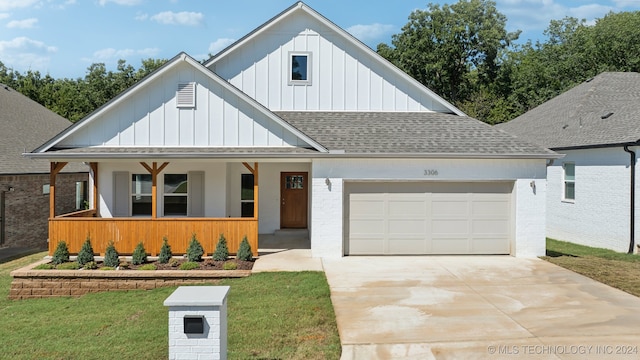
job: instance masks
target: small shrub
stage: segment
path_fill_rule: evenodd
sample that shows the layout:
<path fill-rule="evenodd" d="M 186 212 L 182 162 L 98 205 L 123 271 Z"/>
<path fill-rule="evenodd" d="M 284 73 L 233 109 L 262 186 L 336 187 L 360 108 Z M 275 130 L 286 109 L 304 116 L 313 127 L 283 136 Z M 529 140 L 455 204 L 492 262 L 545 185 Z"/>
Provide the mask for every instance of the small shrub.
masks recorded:
<path fill-rule="evenodd" d="M 33 269 L 36 270 L 46 270 L 55 269 L 55 267 L 53 264 L 49 263 L 44 263 L 46 264 L 41 264 L 34 267 Z"/>
<path fill-rule="evenodd" d="M 76 262 L 67 262 L 65 263 L 57 264 L 56 269 L 61 270 L 76 270 L 80 269 L 80 265 Z"/>
<path fill-rule="evenodd" d="M 91 261 L 84 264 L 84 269 L 89 270 L 93 270 L 98 268 L 97 263 L 93 261 Z"/>
<path fill-rule="evenodd" d="M 180 266 L 180 261 L 176 259 L 171 259 L 169 262 L 169 266 L 173 267 L 177 267 Z"/>
<path fill-rule="evenodd" d="M 139 267 L 138 266 L 138 270 L 157 270 L 157 269 L 156 265 L 152 264 L 145 264 Z"/>
<path fill-rule="evenodd" d="M 237 263 L 236 263 L 232 261 L 228 261 L 223 264 L 223 269 L 226 270 L 236 270 L 237 268 Z"/>
<path fill-rule="evenodd" d="M 115 269 L 114 267 L 104 266 L 99 269 L 100 270 L 108 271 L 112 270 L 116 270 Z"/>
<path fill-rule="evenodd" d="M 198 240 L 197 239 L 195 233 L 194 233 L 188 246 L 187 251 L 187 258 L 189 262 L 198 262 L 202 261 L 202 257 L 204 254 L 204 250 L 202 246 Z"/>
<path fill-rule="evenodd" d="M 52 258 L 52 263 L 55 265 L 61 264 L 69 261 L 69 251 L 67 245 L 65 241 L 60 241 L 57 245 L 56 249 Z"/>
<path fill-rule="evenodd" d="M 218 261 L 225 261 L 228 259 L 229 253 L 226 240 L 223 234 L 220 234 L 220 236 L 214 253 L 213 254 L 213 260 Z"/>
<path fill-rule="evenodd" d="M 252 254 L 252 250 L 250 245 L 246 236 L 244 236 L 242 241 L 240 244 L 236 257 L 238 260 L 247 261 L 251 261 L 253 257 Z"/>
<path fill-rule="evenodd" d="M 128 262 L 124 261 L 120 263 L 117 268 L 121 270 L 126 270 L 130 268 L 130 264 Z"/>
<path fill-rule="evenodd" d="M 93 262 L 94 260 L 94 252 L 90 241 L 90 237 L 88 236 L 86 240 L 83 244 L 81 249 L 78 254 L 77 257 L 76 261 L 82 266 L 86 264 L 86 263 Z"/>
<path fill-rule="evenodd" d="M 159 254 L 158 261 L 159 263 L 164 264 L 168 263 L 171 260 L 172 256 L 171 246 L 168 244 L 168 240 L 166 236 L 164 237 L 163 238 L 163 243 Z"/>
<path fill-rule="evenodd" d="M 133 254 L 132 255 L 132 264 L 135 265 L 140 265 L 146 262 L 147 262 L 147 256 L 146 251 L 142 242 L 139 242 L 134 250 Z"/>
<path fill-rule="evenodd" d="M 189 261 L 181 264 L 179 268 L 181 270 L 192 270 L 200 268 L 200 267 L 199 263 L 191 261 Z"/>
<path fill-rule="evenodd" d="M 115 248 L 113 241 L 110 241 L 105 251 L 104 262 L 104 266 L 117 267 L 119 264 L 119 255 Z"/>

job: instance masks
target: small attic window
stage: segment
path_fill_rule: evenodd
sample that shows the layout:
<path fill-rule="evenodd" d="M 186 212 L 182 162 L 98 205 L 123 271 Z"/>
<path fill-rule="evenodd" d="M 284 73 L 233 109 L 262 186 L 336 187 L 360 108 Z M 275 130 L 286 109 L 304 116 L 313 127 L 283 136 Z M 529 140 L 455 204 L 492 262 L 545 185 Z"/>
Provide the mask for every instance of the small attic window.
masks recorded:
<path fill-rule="evenodd" d="M 311 85 L 311 52 L 289 52 L 289 85 Z"/>
<path fill-rule="evenodd" d="M 182 83 L 178 84 L 178 89 L 176 95 L 176 106 L 180 108 L 187 108 L 191 107 L 191 108 L 195 107 L 195 88 L 196 90 L 195 82 L 191 82 L 187 83 Z"/>

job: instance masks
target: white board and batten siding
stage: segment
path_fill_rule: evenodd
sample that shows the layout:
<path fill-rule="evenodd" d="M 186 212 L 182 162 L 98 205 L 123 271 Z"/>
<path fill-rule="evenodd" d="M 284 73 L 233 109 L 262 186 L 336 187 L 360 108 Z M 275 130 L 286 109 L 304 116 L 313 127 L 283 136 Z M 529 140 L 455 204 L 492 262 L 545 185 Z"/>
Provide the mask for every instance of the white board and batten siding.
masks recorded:
<path fill-rule="evenodd" d="M 63 140 L 59 145 L 73 147 L 95 146 L 116 147 L 253 147 L 306 146 L 305 142 L 242 98 L 230 92 L 217 80 L 185 63 L 176 67 L 164 75 L 145 85 L 142 91 L 132 91 L 124 101 L 119 102 L 109 111 L 97 114 L 95 118 Z M 177 106 L 177 93 L 179 84 L 195 83 L 195 106 Z"/>
<path fill-rule="evenodd" d="M 449 111 L 440 101 L 428 93 L 421 86 L 392 70 L 389 64 L 375 53 L 358 48 L 345 38 L 305 12 L 299 10 L 284 22 L 278 22 L 236 49 L 209 64 L 209 68 L 272 111 L 432 111 L 445 112 Z M 311 66 L 310 84 L 294 85 L 289 84 L 289 61 L 292 53 L 309 53 Z"/>

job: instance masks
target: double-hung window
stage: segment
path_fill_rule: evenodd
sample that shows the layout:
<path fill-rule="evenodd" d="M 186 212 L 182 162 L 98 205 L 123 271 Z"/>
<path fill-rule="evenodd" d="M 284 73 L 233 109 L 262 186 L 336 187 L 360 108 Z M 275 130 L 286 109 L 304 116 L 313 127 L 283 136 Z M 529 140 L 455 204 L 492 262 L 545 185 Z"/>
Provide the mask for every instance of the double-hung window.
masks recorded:
<path fill-rule="evenodd" d="M 575 163 L 563 163 L 563 200 L 571 201 L 575 200 Z"/>
<path fill-rule="evenodd" d="M 241 181 L 241 217 L 254 217 L 254 174 L 242 174 Z"/>
<path fill-rule="evenodd" d="M 152 176 L 149 174 L 131 174 L 131 212 L 132 216 L 152 216 Z"/>
<path fill-rule="evenodd" d="M 164 174 L 164 216 L 187 216 L 188 212 L 188 179 L 187 174 Z"/>

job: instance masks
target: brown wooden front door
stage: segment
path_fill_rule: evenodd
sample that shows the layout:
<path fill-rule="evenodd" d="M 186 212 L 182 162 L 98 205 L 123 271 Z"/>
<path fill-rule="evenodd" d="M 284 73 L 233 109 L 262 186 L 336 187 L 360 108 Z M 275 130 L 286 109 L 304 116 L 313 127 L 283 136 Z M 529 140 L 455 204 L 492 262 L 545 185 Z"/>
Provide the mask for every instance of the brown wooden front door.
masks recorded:
<path fill-rule="evenodd" d="M 307 228 L 308 191 L 307 184 L 308 172 L 281 172 L 281 199 L 280 224 L 281 228 Z"/>

